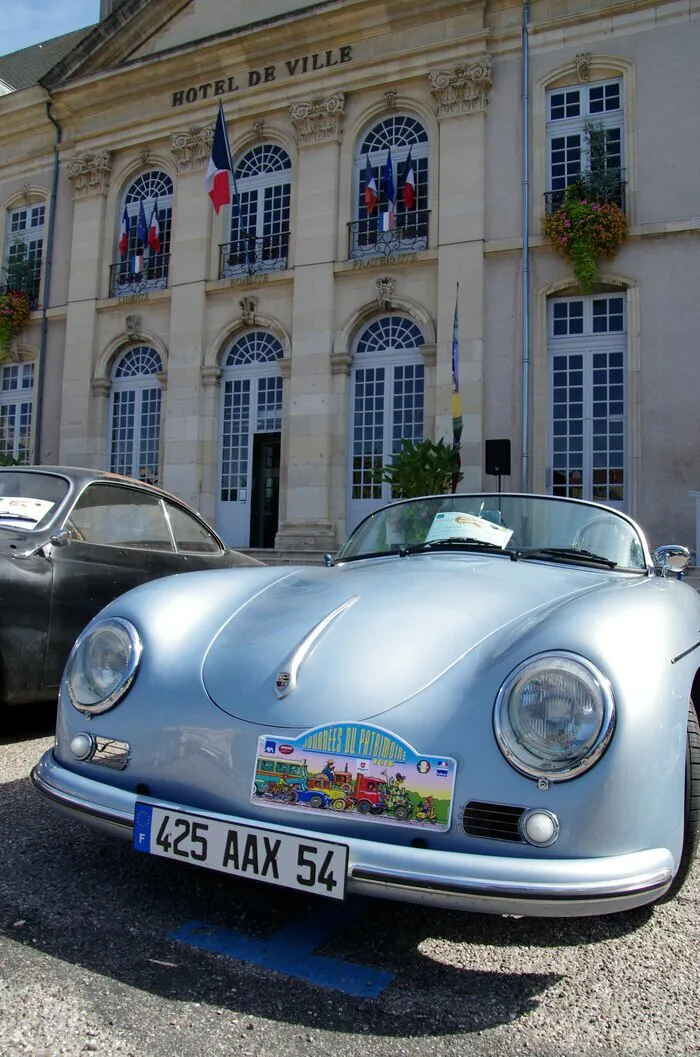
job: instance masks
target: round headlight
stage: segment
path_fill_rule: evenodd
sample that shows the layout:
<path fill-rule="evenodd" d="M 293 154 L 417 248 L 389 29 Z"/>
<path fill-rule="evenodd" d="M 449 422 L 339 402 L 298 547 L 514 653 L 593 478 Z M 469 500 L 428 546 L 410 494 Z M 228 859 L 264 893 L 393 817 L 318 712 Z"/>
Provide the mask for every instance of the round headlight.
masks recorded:
<path fill-rule="evenodd" d="M 610 684 L 592 663 L 582 658 L 561 651 L 532 659 L 522 664 L 512 672 L 500 690 L 496 703 L 494 718 L 495 733 L 501 751 L 514 768 L 531 777 L 563 781 L 577 776 L 594 764 L 607 746 L 613 731 L 615 710 Z"/>
<path fill-rule="evenodd" d="M 86 629 L 76 641 L 66 667 L 66 686 L 73 705 L 82 712 L 100 713 L 112 708 L 128 689 L 136 673 L 142 652 L 142 645 L 136 628 L 128 621 L 120 618 L 109 618 Z"/>

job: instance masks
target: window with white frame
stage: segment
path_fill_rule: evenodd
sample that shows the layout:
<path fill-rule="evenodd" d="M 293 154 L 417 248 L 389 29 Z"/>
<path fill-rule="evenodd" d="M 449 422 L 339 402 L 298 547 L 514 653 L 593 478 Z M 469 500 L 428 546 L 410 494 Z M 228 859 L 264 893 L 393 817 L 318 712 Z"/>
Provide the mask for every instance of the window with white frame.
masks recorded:
<path fill-rule="evenodd" d="M 26 293 L 35 305 L 38 301 L 41 277 L 46 209 L 44 201 L 31 205 L 10 209 L 7 214 L 4 262 L 5 272 L 5 285 L 7 289 Z"/>
<path fill-rule="evenodd" d="M 626 479 L 626 367 L 627 346 L 625 298 L 621 293 L 588 297 L 549 299 L 549 346 L 551 413 L 550 426 L 551 482 L 552 494 L 601 502 L 624 507 L 627 498 Z"/>
<path fill-rule="evenodd" d="M 424 436 L 425 390 L 425 368 L 420 348 L 425 342 L 418 325 L 406 317 L 397 315 L 378 318 L 364 328 L 358 339 L 354 357 L 352 387 L 351 496 L 352 501 L 382 501 L 390 498 L 389 486 L 381 481 L 381 471 L 399 449 L 403 439 L 422 441 Z"/>
<path fill-rule="evenodd" d="M 278 339 L 267 331 L 249 331 L 235 341 L 224 360 L 222 384 L 221 456 L 220 502 L 249 503 L 249 479 L 253 434 L 281 431 L 283 382 L 278 363 L 283 357 L 283 348 Z"/>
<path fill-rule="evenodd" d="M 128 350 L 115 363 L 112 374 L 110 418 L 110 471 L 128 476 L 153 484 L 158 484 L 159 472 L 161 411 L 161 385 L 157 376 L 164 370 L 161 358 L 153 348 L 140 346 Z"/>
<path fill-rule="evenodd" d="M 622 79 L 551 89 L 547 94 L 548 206 L 555 209 L 561 204 L 567 187 L 582 180 L 597 197 L 614 202 L 624 208 L 624 176 Z"/>
<path fill-rule="evenodd" d="M 139 175 L 126 189 L 118 214 L 115 254 L 110 291 L 112 297 L 150 289 L 162 289 L 167 287 L 168 281 L 173 200 L 173 182 L 168 174 L 157 170 L 150 170 Z"/>
<path fill-rule="evenodd" d="M 392 115 L 371 127 L 358 141 L 354 161 L 354 218 L 350 225 L 349 256 L 353 258 L 428 248 L 429 214 L 428 208 L 429 142 L 427 131 L 421 122 L 408 115 Z M 376 187 L 376 205 L 372 206 L 372 196 L 366 194 L 370 172 Z M 406 191 L 406 183 L 412 183 L 412 191 Z M 389 153 L 391 157 L 390 180 L 388 164 Z M 393 208 L 390 198 L 393 187 Z"/>
<path fill-rule="evenodd" d="M 229 243 L 221 247 L 220 276 L 224 277 L 253 272 L 286 269 L 288 256 L 291 196 L 291 161 L 287 152 L 276 144 L 268 143 L 257 146 L 246 152 L 235 164 L 236 192 L 230 213 Z"/>
<path fill-rule="evenodd" d="M 20 363 L 5 364 L 0 369 L 0 453 L 15 460 L 20 464 L 29 464 L 31 456 L 31 441 L 34 405 L 34 383 L 35 369 L 33 361 Z"/>

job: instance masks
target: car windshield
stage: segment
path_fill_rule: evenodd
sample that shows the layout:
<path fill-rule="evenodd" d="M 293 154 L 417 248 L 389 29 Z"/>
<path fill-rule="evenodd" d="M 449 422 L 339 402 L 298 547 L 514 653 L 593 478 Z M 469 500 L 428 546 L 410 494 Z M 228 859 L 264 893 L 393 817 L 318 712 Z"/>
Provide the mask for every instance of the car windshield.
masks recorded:
<path fill-rule="evenodd" d="M 503 552 L 515 559 L 535 559 L 642 571 L 647 568 L 644 541 L 635 526 L 609 508 L 554 497 L 499 494 L 475 494 L 471 495 L 445 495 L 397 502 L 374 513 L 361 522 L 337 554 L 336 561 L 342 561 L 396 552 L 400 555 L 455 549 L 490 553 Z"/>
<path fill-rule="evenodd" d="M 55 475 L 22 471 L 21 469 L 0 470 L 0 529 L 21 529 L 25 531 L 34 531 L 42 528 L 51 521 L 56 508 L 64 498 L 70 485 L 66 479 Z"/>

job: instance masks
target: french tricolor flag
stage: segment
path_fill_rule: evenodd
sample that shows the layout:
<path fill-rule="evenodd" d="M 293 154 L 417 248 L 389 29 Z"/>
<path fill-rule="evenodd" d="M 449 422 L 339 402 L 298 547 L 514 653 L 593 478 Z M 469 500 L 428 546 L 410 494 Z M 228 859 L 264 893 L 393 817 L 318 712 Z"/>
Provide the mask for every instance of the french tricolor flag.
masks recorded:
<path fill-rule="evenodd" d="M 366 156 L 364 201 L 366 209 L 368 214 L 372 214 L 378 203 L 378 191 L 374 172 L 369 162 L 368 154 Z"/>
<path fill-rule="evenodd" d="M 129 227 L 129 219 L 125 205 L 121 221 L 120 235 L 118 245 L 119 253 L 124 257 L 128 251 Z"/>
<path fill-rule="evenodd" d="M 161 250 L 160 229 L 158 217 L 158 203 L 156 198 L 152 211 L 149 225 L 147 238 L 148 246 L 154 254 L 159 254 Z"/>
<path fill-rule="evenodd" d="M 230 204 L 232 200 L 231 184 L 232 184 L 233 169 L 223 107 L 220 101 L 205 183 L 206 190 L 211 199 L 217 215 L 222 205 Z"/>
<path fill-rule="evenodd" d="M 409 148 L 409 152 L 403 169 L 402 190 L 403 199 L 406 209 L 413 209 L 416 197 L 416 183 L 415 170 L 412 158 L 412 148 Z"/>

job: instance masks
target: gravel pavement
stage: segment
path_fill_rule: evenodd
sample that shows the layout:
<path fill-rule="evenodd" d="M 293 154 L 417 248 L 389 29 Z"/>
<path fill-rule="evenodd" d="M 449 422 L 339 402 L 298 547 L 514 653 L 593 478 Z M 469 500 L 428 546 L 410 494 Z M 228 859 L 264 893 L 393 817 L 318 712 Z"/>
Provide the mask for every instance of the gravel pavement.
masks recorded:
<path fill-rule="evenodd" d="M 61 816 L 39 798 L 29 782 L 29 770 L 52 741 L 52 709 L 27 709 L 0 744 L 0 1057 L 72 1057 L 92 1053 L 120 1057 L 298 1057 L 417 1057 L 451 1055 L 572 1057 L 700 1053 L 700 870 L 673 903 L 656 909 L 594 919 L 551 920 L 459 914 L 379 901 L 358 904 L 358 918 L 317 952 L 395 974 L 394 979 L 377 999 L 358 999 L 220 955 L 198 951 L 168 938 L 174 930 L 194 919 L 264 938 L 301 915 L 319 912 L 317 900 L 135 853 L 128 844 Z"/>

